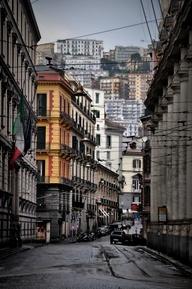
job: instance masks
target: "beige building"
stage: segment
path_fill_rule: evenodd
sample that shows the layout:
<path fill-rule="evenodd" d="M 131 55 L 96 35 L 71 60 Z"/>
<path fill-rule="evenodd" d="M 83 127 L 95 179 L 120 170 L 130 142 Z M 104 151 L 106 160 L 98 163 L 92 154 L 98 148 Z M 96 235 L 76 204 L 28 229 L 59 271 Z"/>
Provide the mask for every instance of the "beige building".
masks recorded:
<path fill-rule="evenodd" d="M 192 120 L 192 100 L 191 96 L 192 86 L 192 67 L 191 63 L 192 55 L 192 26 L 191 22 L 192 6 L 192 0 L 184 1 L 168 1 L 170 5 L 166 1 L 162 1 L 166 5 L 164 22 L 162 28 L 167 35 L 166 42 L 162 33 L 160 34 L 161 52 L 161 60 L 154 75 L 145 104 L 151 115 L 151 126 L 152 136 L 150 140 L 151 148 L 151 191 L 150 224 L 148 231 L 148 244 L 152 247 L 171 255 L 185 262 L 192 264 L 192 177 L 192 152 L 191 148 L 192 144 L 191 140 L 192 132 L 191 126 Z"/>
<path fill-rule="evenodd" d="M 98 163 L 97 166 L 96 175 L 97 189 L 96 193 L 97 215 L 97 224 L 98 226 L 111 224 L 113 222 L 118 220 L 119 204 L 119 195 L 120 189 L 118 179 L 119 181 L 119 175 L 106 167 Z"/>
<path fill-rule="evenodd" d="M 140 218 L 139 213 L 141 202 L 141 181 L 143 170 L 143 158 L 141 150 L 141 143 L 134 140 L 130 140 L 127 144 L 128 144 L 127 148 L 123 151 L 122 162 L 122 173 L 124 177 L 124 183 L 119 200 L 119 204 L 121 209 L 124 216 L 130 218 Z"/>
<path fill-rule="evenodd" d="M 105 100 L 111 100 L 117 98 L 121 98 L 128 99 L 128 80 L 124 78 L 120 77 L 116 76 L 118 77 L 105 77 L 100 79 L 100 89 L 104 91 L 105 93 Z"/>
<path fill-rule="evenodd" d="M 149 88 L 150 83 L 152 79 L 152 73 L 130 73 L 128 74 L 129 92 L 129 98 L 132 99 L 136 100 L 140 100 L 144 101 L 145 100 L 147 96 L 147 92 Z"/>
<path fill-rule="evenodd" d="M 50 42 L 50 43 L 39 44 L 37 47 L 36 52 L 36 65 L 42 65 L 42 64 L 46 65 L 47 63 L 46 57 L 53 58 L 54 58 L 54 43 Z"/>
<path fill-rule="evenodd" d="M 31 240 L 35 238 L 36 218 L 36 178 L 35 145 L 35 104 L 34 93 L 36 85 L 35 80 L 36 75 L 34 65 L 36 44 L 40 39 L 40 35 L 30 1 L 5 1 L 1 1 L 0 18 L 1 23 L 0 40 L 0 64 L 1 68 L 0 81 L 0 108 L 1 112 L 0 123 L 0 233 L 0 246 L 7 245 L 9 241 L 14 246 L 21 244 L 21 240 Z M 14 168 L 10 169 L 9 165 L 13 150 L 17 147 L 19 141 L 22 147 L 21 154 L 14 163 Z M 16 130 L 16 134 L 12 129 L 17 120 L 22 123 L 24 129 Z M 23 114 L 21 114 L 21 106 Z"/>

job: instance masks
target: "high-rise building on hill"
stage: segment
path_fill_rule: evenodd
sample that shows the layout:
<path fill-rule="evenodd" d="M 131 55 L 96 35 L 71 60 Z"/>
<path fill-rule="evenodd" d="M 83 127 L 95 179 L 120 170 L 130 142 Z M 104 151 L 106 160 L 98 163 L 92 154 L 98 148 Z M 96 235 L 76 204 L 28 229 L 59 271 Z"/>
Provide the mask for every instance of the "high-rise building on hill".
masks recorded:
<path fill-rule="evenodd" d="M 103 41 L 98 40 L 84 39 L 65 39 L 63 40 L 57 40 L 55 43 L 54 52 L 56 53 L 60 53 L 64 55 L 81 55 L 92 56 L 96 58 L 102 58 L 103 56 Z"/>
<path fill-rule="evenodd" d="M 148 89 L 149 89 L 149 85 L 152 79 L 152 73 L 130 73 L 128 74 L 129 92 L 129 98 L 132 99 L 139 100 L 143 100 L 143 102 L 146 98 Z"/>

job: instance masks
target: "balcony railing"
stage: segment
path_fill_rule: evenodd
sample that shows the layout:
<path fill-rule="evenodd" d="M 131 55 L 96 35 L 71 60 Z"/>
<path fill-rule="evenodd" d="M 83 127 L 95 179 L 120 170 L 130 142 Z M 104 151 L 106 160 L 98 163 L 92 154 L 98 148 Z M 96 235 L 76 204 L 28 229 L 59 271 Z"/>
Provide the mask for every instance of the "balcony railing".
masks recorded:
<path fill-rule="evenodd" d="M 50 177 L 46 176 L 40 176 L 40 174 L 37 178 L 37 183 L 45 183 L 43 184 L 47 183 L 50 183 Z"/>
<path fill-rule="evenodd" d="M 42 151 L 40 152 L 45 151 L 49 151 L 50 149 L 50 143 L 37 143 L 37 149 L 36 147 L 37 152 Z"/>
<path fill-rule="evenodd" d="M 74 176 L 72 177 L 72 181 L 75 185 L 75 183 L 79 185 L 84 185 L 86 188 L 91 189 L 96 189 L 97 187 L 98 186 L 90 181 L 88 181 L 79 177 Z"/>
<path fill-rule="evenodd" d="M 82 209 L 84 208 L 84 202 L 80 201 L 74 201 L 73 199 L 72 204 L 72 206 L 73 208 Z"/>
<path fill-rule="evenodd" d="M 89 109 L 90 108 L 85 108 L 87 107 L 83 106 L 83 104 L 79 102 L 79 100 L 74 97 L 72 97 L 72 100 L 79 106 L 80 110 L 84 113 L 91 119 L 94 121 L 96 121 L 96 117 L 94 115 Z"/>
<path fill-rule="evenodd" d="M 71 116 L 65 112 L 64 111 L 60 113 L 61 120 L 65 123 L 71 126 L 73 126 L 73 120 Z"/>
<path fill-rule="evenodd" d="M 60 183 L 64 185 L 72 187 L 73 185 L 73 184 L 72 180 L 65 177 L 61 177 L 60 179 Z"/>
<path fill-rule="evenodd" d="M 60 147 L 60 151 L 62 155 L 71 156 L 71 157 L 75 155 L 76 153 L 74 149 L 65 144 L 61 144 Z"/>

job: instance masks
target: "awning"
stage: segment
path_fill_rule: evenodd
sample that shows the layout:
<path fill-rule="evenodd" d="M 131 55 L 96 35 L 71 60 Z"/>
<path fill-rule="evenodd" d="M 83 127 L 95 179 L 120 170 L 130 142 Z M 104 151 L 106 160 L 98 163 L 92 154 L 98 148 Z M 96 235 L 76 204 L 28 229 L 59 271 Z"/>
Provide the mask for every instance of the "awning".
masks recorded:
<path fill-rule="evenodd" d="M 99 210 L 105 217 L 109 217 L 109 214 L 103 209 L 99 208 Z"/>

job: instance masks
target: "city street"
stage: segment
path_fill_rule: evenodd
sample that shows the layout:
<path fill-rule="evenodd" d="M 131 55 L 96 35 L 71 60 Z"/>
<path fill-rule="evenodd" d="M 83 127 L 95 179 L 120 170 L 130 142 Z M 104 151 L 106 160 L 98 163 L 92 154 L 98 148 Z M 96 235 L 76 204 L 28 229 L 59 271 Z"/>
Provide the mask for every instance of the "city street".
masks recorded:
<path fill-rule="evenodd" d="M 162 288 L 171 289 L 175 288 L 182 289 L 182 288 L 189 289 L 192 281 L 191 276 L 184 271 L 177 268 L 154 255 L 146 251 L 144 247 L 123 246 L 119 244 L 115 245 L 110 245 L 108 236 L 95 241 L 86 243 L 54 244 L 36 248 L 19 253 L 6 259 L 0 261 L 0 289 L 84 289 L 149 289 L 157 289 Z"/>

